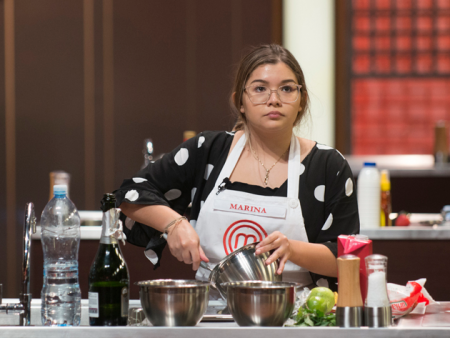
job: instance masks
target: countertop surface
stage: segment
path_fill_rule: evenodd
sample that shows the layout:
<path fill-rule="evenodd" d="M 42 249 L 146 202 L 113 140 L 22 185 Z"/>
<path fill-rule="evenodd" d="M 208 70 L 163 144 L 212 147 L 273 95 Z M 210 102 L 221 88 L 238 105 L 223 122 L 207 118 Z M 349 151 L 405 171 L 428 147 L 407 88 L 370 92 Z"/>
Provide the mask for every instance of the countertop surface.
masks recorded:
<path fill-rule="evenodd" d="M 206 323 L 193 327 L 176 327 L 172 328 L 164 327 L 84 327 L 62 328 L 36 327 L 1 327 L 0 332 L 0 338 L 27 338 L 31 337 L 42 338 L 82 338 L 114 338 L 124 337 L 143 338 L 153 337 L 176 338 L 247 338 L 251 337 L 270 338 L 281 336 L 285 338 L 297 338 L 301 337 L 316 338 L 322 337 L 349 338 L 371 337 L 375 338 L 398 337 L 413 338 L 450 337 L 450 328 L 437 327 L 433 328 L 401 328 L 397 327 L 376 329 L 368 327 L 347 329 L 332 327 L 292 328 L 252 327 L 240 327 L 233 323 L 225 325 L 221 323 Z"/>
<path fill-rule="evenodd" d="M 450 164 L 448 163 L 435 165 L 433 155 L 419 154 L 421 155 L 345 155 L 355 177 L 356 177 L 363 166 L 364 162 L 376 162 L 378 169 L 389 169 L 391 177 L 445 177 L 450 176 Z"/>
<path fill-rule="evenodd" d="M 224 338 L 239 337 L 246 338 L 250 337 L 271 338 L 280 335 L 286 338 L 306 336 L 310 338 L 330 336 L 350 338 L 357 337 L 421 337 L 450 337 L 450 314 L 447 310 L 450 303 L 446 302 L 438 303 L 432 312 L 424 309 L 425 315 L 411 314 L 403 318 L 392 327 L 378 329 L 365 327 L 346 329 L 335 327 L 314 327 L 310 328 L 286 327 L 240 327 L 234 322 L 200 322 L 196 327 L 154 327 L 150 326 L 140 327 L 87 327 L 87 300 L 82 300 L 82 325 L 78 327 L 52 327 L 32 326 L 28 327 L 10 326 L 1 326 L 0 331 L 0 337 L 10 338 L 23 337 L 64 338 L 75 337 L 94 338 L 107 337 L 131 337 L 135 338 L 144 337 L 199 338 Z M 39 325 L 40 319 L 40 300 L 32 300 L 32 306 L 31 319 L 32 325 Z M 140 300 L 130 300 L 130 307 L 140 307 Z M 4 303 L 16 303 L 18 299 L 4 299 Z M 5 315 L 1 315 L 0 319 L 4 319 Z"/>

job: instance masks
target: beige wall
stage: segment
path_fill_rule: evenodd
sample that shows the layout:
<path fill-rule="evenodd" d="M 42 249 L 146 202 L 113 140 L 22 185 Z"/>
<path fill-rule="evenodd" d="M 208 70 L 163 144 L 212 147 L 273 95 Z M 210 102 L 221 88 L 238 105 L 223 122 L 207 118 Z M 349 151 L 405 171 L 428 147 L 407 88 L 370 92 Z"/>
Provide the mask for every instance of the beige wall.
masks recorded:
<path fill-rule="evenodd" d="M 334 65 L 335 58 L 334 43 L 334 0 L 283 0 L 283 43 L 297 58 L 304 72 L 311 101 L 311 123 L 300 128 L 299 134 L 325 144 L 333 146 L 335 141 L 334 132 L 335 128 L 334 123 L 334 76 L 335 72 Z"/>

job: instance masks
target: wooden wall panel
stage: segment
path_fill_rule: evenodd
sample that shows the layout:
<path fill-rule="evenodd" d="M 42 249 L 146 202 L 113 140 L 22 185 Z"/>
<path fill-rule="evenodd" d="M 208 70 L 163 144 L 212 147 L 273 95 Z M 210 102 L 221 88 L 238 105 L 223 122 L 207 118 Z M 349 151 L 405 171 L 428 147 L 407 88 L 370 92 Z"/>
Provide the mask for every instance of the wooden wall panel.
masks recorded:
<path fill-rule="evenodd" d="M 56 170 L 65 170 L 71 174 L 70 198 L 82 208 L 84 200 L 84 114 L 83 69 L 83 30 L 82 1 L 62 2 L 58 0 L 43 0 L 38 2 L 32 1 L 16 1 L 16 96 L 17 133 L 16 137 L 17 147 L 17 189 L 18 193 L 17 204 L 20 211 L 27 201 L 33 201 L 39 215 L 47 201 L 49 193 L 49 172 Z"/>
<path fill-rule="evenodd" d="M 230 130 L 234 123 L 234 117 L 230 114 L 229 103 L 229 99 L 231 92 L 232 82 L 235 66 L 238 60 L 234 57 L 232 45 L 234 41 L 230 34 L 233 30 L 232 26 L 235 22 L 234 16 L 239 16 L 235 4 L 228 2 L 223 2 L 219 5 L 211 6 L 209 1 L 202 0 L 197 10 L 198 14 L 196 31 L 197 35 L 197 55 L 196 59 L 197 63 L 196 86 L 197 110 L 194 130 L 198 132 L 205 130 Z M 237 33 L 242 36 L 242 31 Z"/>
<path fill-rule="evenodd" d="M 96 209 L 103 194 L 119 186 L 122 180 L 139 170 L 143 160 L 142 151 L 144 138 L 152 137 L 154 141 L 156 154 L 168 152 L 182 142 L 183 130 L 223 130 L 232 128 L 234 117 L 230 114 L 229 103 L 233 73 L 245 47 L 270 42 L 279 38 L 281 27 L 280 0 L 235 0 L 219 1 L 197 0 L 168 0 L 162 1 L 120 0 L 7 0 L 15 3 L 15 50 L 16 112 L 15 119 L 16 165 L 14 186 L 17 193 L 13 215 L 18 220 L 7 227 L 16 233 L 16 241 L 10 245 L 14 250 L 6 253 L 6 238 L 0 238 L 0 256 L 13 255 L 20 263 L 22 246 L 22 222 L 25 203 L 31 201 L 36 204 L 36 213 L 39 217 L 47 201 L 49 192 L 49 171 L 64 170 L 72 175 L 70 196 L 80 210 Z M 6 146 L 0 148 L 0 229 L 4 234 L 7 228 L 6 195 Z M 0 66 L 0 134 L 5 132 L 5 80 L 4 68 Z M 8 271 L 3 263 L 0 267 L 0 282 L 6 283 L 6 275 L 14 276 L 16 282 L 20 279 L 20 264 Z M 0 62 L 4 64 L 4 28 L 3 5 L 5 1 L 1 1 L 0 12 Z M 85 25 L 86 6 L 93 3 L 93 25 Z M 17 297 L 16 291 L 6 285 L 4 297 Z M 85 40 L 93 37 L 93 43 Z"/>
<path fill-rule="evenodd" d="M 138 1 L 115 2 L 115 98 L 115 117 L 116 121 L 115 146 L 116 151 L 115 180 L 116 186 L 120 185 L 122 179 L 135 173 L 143 162 L 142 152 L 144 139 L 149 137 L 153 138 L 156 153 L 166 152 L 175 147 L 182 140 L 182 131 L 186 123 L 186 40 L 185 36 L 186 20 L 186 2 L 173 1 L 157 2 L 144 2 Z"/>
<path fill-rule="evenodd" d="M 6 129 L 5 122 L 6 124 L 5 113 L 5 28 L 3 23 L 0 27 L 0 133 L 1 137 L 0 146 L 0 233 L 3 234 L 0 238 L 0 257 L 6 257 L 7 251 L 7 220 L 6 205 L 7 201 L 6 184 Z M 0 283 L 3 284 L 5 290 L 7 278 L 7 267 L 6 260 L 2 258 L 0 265 Z M 0 4 L 0 19 L 4 24 L 4 3 L 3 0 Z"/>

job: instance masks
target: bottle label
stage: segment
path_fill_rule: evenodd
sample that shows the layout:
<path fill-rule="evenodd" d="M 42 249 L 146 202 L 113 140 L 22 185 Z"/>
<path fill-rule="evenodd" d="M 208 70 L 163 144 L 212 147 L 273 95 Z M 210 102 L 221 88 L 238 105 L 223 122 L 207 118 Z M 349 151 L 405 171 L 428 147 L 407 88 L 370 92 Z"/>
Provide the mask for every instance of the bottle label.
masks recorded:
<path fill-rule="evenodd" d="M 129 296 L 128 289 L 127 287 L 123 287 L 121 293 L 121 316 L 124 317 L 128 317 L 129 301 Z"/>
<path fill-rule="evenodd" d="M 99 318 L 99 300 L 98 293 L 96 292 L 90 292 L 88 293 L 89 303 L 89 317 L 95 318 Z"/>

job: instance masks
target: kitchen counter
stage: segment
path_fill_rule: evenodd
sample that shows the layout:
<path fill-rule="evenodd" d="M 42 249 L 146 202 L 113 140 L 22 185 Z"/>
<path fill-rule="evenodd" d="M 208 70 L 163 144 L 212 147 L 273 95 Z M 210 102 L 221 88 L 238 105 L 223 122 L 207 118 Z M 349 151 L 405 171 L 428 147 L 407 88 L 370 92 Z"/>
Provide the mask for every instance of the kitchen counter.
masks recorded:
<path fill-rule="evenodd" d="M 369 239 L 376 240 L 450 240 L 450 225 L 438 225 L 428 226 L 417 224 L 412 224 L 408 226 L 398 227 L 386 227 L 375 229 L 361 229 L 360 233 L 369 237 Z"/>
<path fill-rule="evenodd" d="M 2 325 L 14 325 L 14 318 L 18 324 L 18 316 L 10 315 L 0 315 L 0 334 L 0 338 L 30 337 L 57 338 L 62 336 L 66 338 L 72 337 L 97 338 L 106 337 L 110 338 L 117 337 L 145 337 L 196 338 L 220 338 L 241 337 L 246 338 L 256 335 L 261 338 L 271 338 L 278 335 L 282 335 L 287 338 L 292 337 L 296 338 L 303 335 L 313 338 L 331 335 L 335 337 L 402 337 L 450 337 L 450 302 L 438 302 L 427 307 L 418 305 L 412 313 L 395 322 L 393 327 L 377 329 L 365 327 L 348 329 L 336 327 L 314 327 L 310 328 L 288 327 L 240 327 L 233 321 L 219 322 L 203 321 L 194 327 L 154 327 L 150 326 L 132 327 L 88 327 L 88 300 L 83 298 L 81 309 L 81 325 L 77 327 L 46 327 L 40 326 L 40 299 L 33 299 L 31 307 L 31 326 L 27 327 L 15 326 L 1 326 Z M 211 301 L 209 305 L 217 310 L 217 302 L 222 306 L 226 303 L 222 301 Z M 130 307 L 140 307 L 140 300 L 130 300 Z M 19 299 L 4 299 L 4 303 L 16 303 Z"/>
<path fill-rule="evenodd" d="M 420 222 L 436 222 L 441 220 L 442 218 L 440 214 L 421 214 L 418 213 L 410 215 L 411 224 L 408 226 L 402 226 L 382 227 L 371 229 L 360 228 L 360 233 L 369 237 L 369 239 L 376 240 L 450 240 L 450 223 L 448 222 L 438 225 L 425 225 Z M 391 218 L 397 217 L 396 214 L 391 214 Z"/>
<path fill-rule="evenodd" d="M 4 327 L 0 329 L 0 338 L 27 338 L 31 337 L 40 338 L 80 338 L 117 338 L 121 337 L 146 338 L 150 337 L 155 338 L 159 337 L 170 338 L 247 338 L 251 337 L 272 338 L 281 335 L 285 338 L 296 338 L 300 337 L 317 338 L 321 337 L 348 338 L 357 338 L 364 337 L 368 338 L 403 337 L 413 338 L 450 337 L 450 328 L 401 328 L 397 327 L 378 329 L 361 328 L 349 329 L 320 327 L 306 328 L 277 328 L 267 327 L 263 328 L 239 327 L 234 323 L 202 323 L 195 327 L 177 327 L 173 328 L 163 327 L 87 327 L 61 328 L 33 327 Z"/>
<path fill-rule="evenodd" d="M 285 327 L 281 328 L 269 327 L 240 327 L 234 322 L 202 322 L 193 327 L 87 327 L 87 300 L 82 300 L 82 325 L 78 327 L 52 327 L 32 326 L 28 327 L 4 326 L 0 327 L 0 338 L 26 338 L 30 337 L 47 338 L 70 338 L 89 337 L 98 338 L 132 337 L 137 338 L 143 337 L 196 338 L 246 338 L 250 337 L 269 338 L 281 335 L 285 338 L 297 338 L 303 336 L 310 338 L 330 336 L 338 338 L 369 337 L 409 337 L 413 338 L 434 337 L 450 337 L 450 326 L 442 326 L 450 324 L 450 313 L 439 313 L 441 321 L 431 327 L 425 327 L 427 316 L 411 315 L 407 316 L 395 326 L 388 328 L 376 329 L 364 327 L 360 328 L 346 329 L 335 327 L 319 327 L 307 328 Z M 31 319 L 32 325 L 40 323 L 40 299 L 32 300 L 32 308 Z M 140 306 L 139 300 L 130 300 L 130 307 Z M 15 303 L 18 299 L 5 299 L 4 302 Z M 5 318 L 4 314 L 0 318 Z"/>
<path fill-rule="evenodd" d="M 89 337 L 98 338 L 132 337 L 137 338 L 143 337 L 198 338 L 246 338 L 250 337 L 271 338 L 281 335 L 285 338 L 296 338 L 305 336 L 309 338 L 324 337 L 346 338 L 367 337 L 381 338 L 388 337 L 405 337 L 412 338 L 435 337 L 450 337 L 450 326 L 442 326 L 424 327 L 417 324 L 426 317 L 409 315 L 407 320 L 403 321 L 402 325 L 378 329 L 365 327 L 348 329 L 333 327 L 301 327 L 240 327 L 234 322 L 202 322 L 194 327 L 97 327 L 82 326 L 66 328 L 60 327 L 44 327 L 40 326 L 20 327 L 5 326 L 0 328 L 0 338 L 26 338 L 30 337 L 47 338 L 70 338 Z M 448 325 L 448 322 L 442 322 L 442 325 Z"/>
<path fill-rule="evenodd" d="M 434 165 L 434 155 L 346 155 L 345 157 L 351 168 L 354 175 L 357 176 L 363 166 L 364 162 L 376 162 L 378 169 L 389 169 L 391 177 L 446 177 L 450 176 L 450 163 Z"/>

